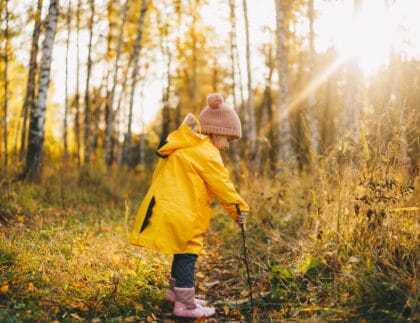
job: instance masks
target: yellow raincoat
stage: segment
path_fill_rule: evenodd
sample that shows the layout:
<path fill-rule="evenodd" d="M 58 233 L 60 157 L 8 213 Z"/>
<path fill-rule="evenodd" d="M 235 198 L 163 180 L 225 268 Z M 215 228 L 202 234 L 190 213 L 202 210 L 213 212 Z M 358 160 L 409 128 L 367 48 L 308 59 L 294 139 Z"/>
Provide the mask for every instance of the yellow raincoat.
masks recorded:
<path fill-rule="evenodd" d="M 212 198 L 216 197 L 232 218 L 236 220 L 237 210 L 248 211 L 249 207 L 236 191 L 227 171 L 223 164 L 219 150 L 212 144 L 209 137 L 201 134 L 200 122 L 190 113 L 179 128 L 168 136 L 165 144 L 158 149 L 157 153 L 161 157 L 154 171 L 151 185 L 140 206 L 130 238 L 132 244 L 156 250 L 166 254 L 179 254 L 186 253 L 199 254 L 203 246 L 203 236 L 207 230 L 211 215 L 210 205 Z"/>

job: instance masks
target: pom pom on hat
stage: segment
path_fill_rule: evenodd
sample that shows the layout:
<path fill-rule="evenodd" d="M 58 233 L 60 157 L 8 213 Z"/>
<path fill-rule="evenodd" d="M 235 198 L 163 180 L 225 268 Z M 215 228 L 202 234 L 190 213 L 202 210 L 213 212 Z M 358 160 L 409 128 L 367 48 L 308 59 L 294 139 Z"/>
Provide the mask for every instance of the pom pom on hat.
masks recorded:
<path fill-rule="evenodd" d="M 229 136 L 235 139 L 239 139 L 242 137 L 241 126 L 241 122 L 239 118 L 234 109 L 228 106 L 224 101 L 223 96 L 217 93 L 214 93 L 207 96 L 207 102 L 208 106 L 203 109 L 198 117 L 202 127 L 202 131 L 207 134 L 212 134 Z"/>
<path fill-rule="evenodd" d="M 214 93 L 207 96 L 207 102 L 209 107 L 214 109 L 218 109 L 224 101 L 223 97 L 220 94 Z"/>

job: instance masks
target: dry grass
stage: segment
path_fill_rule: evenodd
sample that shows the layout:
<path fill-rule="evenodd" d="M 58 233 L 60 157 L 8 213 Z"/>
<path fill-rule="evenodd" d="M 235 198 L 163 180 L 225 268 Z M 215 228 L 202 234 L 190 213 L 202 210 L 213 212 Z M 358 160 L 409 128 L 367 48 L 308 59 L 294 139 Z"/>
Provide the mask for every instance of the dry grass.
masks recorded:
<path fill-rule="evenodd" d="M 310 172 L 300 173 L 285 170 L 272 178 L 255 178 L 245 173 L 240 192 L 252 207 L 247 237 L 252 273 L 255 302 L 254 313 L 236 314 L 237 318 L 257 321 L 306 320 L 348 320 L 392 322 L 420 320 L 419 285 L 420 233 L 418 177 L 417 169 L 382 152 L 368 157 L 362 142 L 360 147 L 317 160 Z M 79 320 L 102 321 L 157 321 L 172 311 L 162 297 L 167 283 L 170 258 L 129 246 L 126 239 L 136 209 L 149 180 L 147 176 L 119 171 L 108 172 L 100 167 L 80 171 L 67 166 L 48 169 L 41 186 L 3 180 L 0 186 L 0 321 L 75 321 Z M 236 225 L 216 206 L 216 216 L 212 219 L 211 232 L 221 242 L 223 260 L 213 251 L 202 258 L 212 262 L 208 282 L 215 282 L 225 275 L 235 282 L 238 278 L 245 282 L 244 268 L 232 268 L 230 259 L 241 257 L 241 242 Z M 222 301 L 232 301 L 235 291 L 213 290 Z M 218 312 L 222 320 L 238 311 L 223 306 Z M 247 299 L 245 284 L 238 297 Z"/>

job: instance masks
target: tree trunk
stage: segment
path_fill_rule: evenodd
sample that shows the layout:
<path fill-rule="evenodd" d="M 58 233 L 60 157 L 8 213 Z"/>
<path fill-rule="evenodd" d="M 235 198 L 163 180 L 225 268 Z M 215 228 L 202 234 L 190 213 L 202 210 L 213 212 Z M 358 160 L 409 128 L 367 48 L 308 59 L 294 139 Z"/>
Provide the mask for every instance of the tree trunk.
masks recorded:
<path fill-rule="evenodd" d="M 197 45 L 197 37 L 196 33 L 197 31 L 196 27 L 197 23 L 197 16 L 195 13 L 200 4 L 200 0 L 195 0 L 194 6 L 191 11 L 193 13 L 192 18 L 191 29 L 192 51 L 192 73 L 191 96 L 193 108 L 193 111 L 199 111 L 199 105 L 197 93 L 198 79 L 197 72 L 198 68 Z M 170 72 L 168 68 L 168 77 L 170 77 Z M 169 47 L 168 52 L 169 54 Z M 168 97 L 169 100 L 169 94 Z"/>
<path fill-rule="evenodd" d="M 4 134 L 4 165 L 7 173 L 8 155 L 8 131 L 7 127 L 8 105 L 8 74 L 9 54 L 8 56 L 9 48 L 9 17 L 8 4 L 8 0 L 5 0 L 5 23 L 6 21 L 5 28 L 5 42 L 4 65 L 5 63 L 3 76 L 4 82 L 4 100 L 3 104 L 4 116 L 3 126 Z"/>
<path fill-rule="evenodd" d="M 127 16 L 128 8 L 128 0 L 126 0 L 122 9 L 121 14 L 121 22 L 118 37 L 115 59 L 113 75 L 113 78 L 111 86 L 111 91 L 109 92 L 107 106 L 107 123 L 105 141 L 105 160 L 107 165 L 112 165 L 113 147 L 112 143 L 113 139 L 115 118 L 118 108 L 114 111 L 114 106 L 115 90 L 118 82 L 119 70 L 120 66 L 119 64 L 121 53 L 121 49 L 123 40 L 123 36 L 124 28 Z M 109 32 L 111 35 L 111 26 Z M 111 43 L 109 39 L 109 47 Z"/>
<path fill-rule="evenodd" d="M 342 125 L 342 136 L 345 142 L 349 140 L 356 143 L 358 134 L 358 120 L 360 111 L 361 99 L 361 93 L 360 89 L 361 79 L 361 71 L 359 65 L 359 61 L 357 57 L 352 57 L 346 65 L 346 77 L 344 99 L 344 107 Z M 355 16 L 359 14 L 362 3 L 362 0 L 354 0 L 353 15 Z"/>
<path fill-rule="evenodd" d="M 231 29 L 230 36 L 230 51 L 231 67 L 231 71 L 232 87 L 231 85 L 233 100 L 233 106 L 236 111 L 238 108 L 237 100 L 236 83 L 236 62 L 235 52 L 237 52 L 237 47 L 236 42 L 237 38 L 236 27 L 236 16 L 235 12 L 236 8 L 235 4 L 235 0 L 229 0 Z M 240 179 L 240 147 L 238 142 L 234 141 L 232 144 L 232 149 L 234 164 L 234 174 L 235 182 L 239 183 Z"/>
<path fill-rule="evenodd" d="M 274 70 L 274 61 L 273 54 L 274 50 L 271 44 L 269 43 L 265 52 L 266 60 L 266 64 L 267 74 L 265 78 L 265 86 L 263 96 L 263 100 L 260 111 L 261 111 L 261 116 L 257 126 L 259 139 L 256 148 L 258 159 L 256 159 L 256 170 L 260 175 L 265 169 L 264 160 L 266 160 L 264 152 L 265 152 L 264 146 L 267 141 L 265 140 L 270 133 L 272 126 L 270 117 L 271 113 L 272 99 L 272 77 Z"/>
<path fill-rule="evenodd" d="M 319 144 L 318 125 L 318 121 L 316 107 L 316 94 L 315 89 L 311 89 L 308 95 L 308 104 L 310 124 L 310 132 L 312 144 L 312 155 L 315 156 L 319 153 Z M 315 57 L 315 52 L 314 43 L 315 39 L 314 26 L 314 0 L 309 0 L 308 7 L 309 33 L 309 72 L 310 78 L 308 84 L 312 84 L 312 79 L 315 74 L 315 64 L 316 66 Z"/>
<path fill-rule="evenodd" d="M 45 127 L 46 109 L 48 89 L 50 78 L 50 73 L 54 40 L 57 26 L 57 22 L 59 11 L 59 0 L 51 0 L 47 20 L 45 35 L 42 48 L 42 57 L 38 82 L 38 93 L 35 105 L 31 112 L 31 116 L 29 132 L 28 149 L 26 163 L 25 176 L 30 179 L 37 180 L 40 178 L 43 155 L 43 150 Z"/>
<path fill-rule="evenodd" d="M 90 82 L 92 67 L 92 60 L 91 56 L 92 52 L 93 25 L 95 12 L 95 5 L 94 0 L 89 0 L 90 10 L 91 10 L 89 24 L 89 38 L 88 51 L 87 68 L 86 83 L 84 99 L 85 106 L 84 113 L 84 136 L 83 140 L 84 148 L 84 163 L 89 165 L 90 159 L 91 147 L 89 139 L 90 135 L 90 122 L 91 118 L 90 97 Z"/>
<path fill-rule="evenodd" d="M 124 149 L 123 160 L 125 164 L 129 164 L 131 159 L 131 148 L 132 130 L 133 108 L 134 96 L 136 88 L 137 83 L 138 69 L 139 58 L 141 49 L 141 44 L 143 31 L 143 27 L 145 14 L 147 10 L 147 0 L 142 0 L 141 10 L 138 21 L 137 28 L 137 34 L 135 43 L 134 47 L 133 58 L 134 63 L 131 78 L 131 89 L 129 105 L 129 111 L 127 131 L 125 138 Z"/>
<path fill-rule="evenodd" d="M 182 110 L 183 103 L 182 100 L 182 96 L 178 96 L 178 101 L 176 107 L 175 118 L 174 123 L 175 121 L 175 125 L 177 125 L 181 124 Z M 174 1 L 176 16 L 176 22 L 177 26 L 181 26 L 182 24 L 182 5 L 181 0 L 176 0 Z M 182 28 L 178 28 L 177 31 L 176 41 L 176 45 L 178 56 L 178 61 L 180 58 L 179 52 L 181 47 Z"/>
<path fill-rule="evenodd" d="M 79 44 L 80 36 L 80 24 L 81 4 L 81 0 L 77 0 L 76 24 L 76 48 L 77 53 L 76 72 L 76 83 L 75 106 L 75 131 L 77 163 L 80 168 L 81 162 L 80 153 L 81 149 L 80 122 L 80 42 Z"/>
<path fill-rule="evenodd" d="M 285 160 L 291 153 L 291 131 L 288 113 L 288 90 L 287 59 L 288 55 L 286 45 L 286 37 L 285 18 L 286 14 L 285 9 L 285 4 L 284 0 L 275 0 L 276 10 L 277 40 L 277 58 L 278 84 L 278 94 L 277 101 L 279 120 L 278 119 L 279 158 Z"/>
<path fill-rule="evenodd" d="M 69 100 L 68 89 L 69 67 L 69 50 L 70 46 L 71 26 L 71 0 L 69 0 L 66 21 L 67 19 L 67 28 L 66 51 L 65 74 L 65 107 L 63 125 L 63 152 L 64 158 L 68 158 L 68 122 Z"/>
<path fill-rule="evenodd" d="M 249 145 L 249 159 L 251 171 L 254 171 L 254 165 L 256 154 L 256 139 L 255 118 L 254 97 L 252 83 L 251 60 L 250 47 L 249 28 L 248 15 L 247 4 L 247 0 L 243 0 L 243 7 L 245 24 L 246 46 L 246 54 L 247 76 L 248 100 L 248 121 L 246 125 L 246 129 Z"/>
<path fill-rule="evenodd" d="M 161 140 L 165 140 L 168 135 L 170 130 L 170 115 L 169 106 L 170 102 L 169 101 L 171 89 L 171 71 L 170 71 L 172 60 L 172 54 L 169 48 L 168 41 L 169 43 L 169 30 L 168 32 L 169 26 L 166 20 L 162 29 L 161 38 L 161 50 L 163 57 L 167 57 L 166 68 L 166 73 L 167 78 L 166 87 L 162 89 L 162 101 L 163 105 L 162 114 L 162 127 Z M 193 94 L 191 92 L 191 87 L 190 89 L 190 97 L 193 98 Z M 193 105 L 194 103 L 190 103 Z"/>
<path fill-rule="evenodd" d="M 32 38 L 31 50 L 30 55 L 28 77 L 26 89 L 26 93 L 24 102 L 22 110 L 22 124 L 21 143 L 19 156 L 19 160 L 23 161 L 27 143 L 27 136 L 28 120 L 28 116 L 33 108 L 35 95 L 35 82 L 37 70 L 37 60 L 39 45 L 38 46 L 42 23 L 41 20 L 41 15 L 43 0 L 38 0 L 37 4 L 37 8 L 34 15 L 34 28 Z"/>

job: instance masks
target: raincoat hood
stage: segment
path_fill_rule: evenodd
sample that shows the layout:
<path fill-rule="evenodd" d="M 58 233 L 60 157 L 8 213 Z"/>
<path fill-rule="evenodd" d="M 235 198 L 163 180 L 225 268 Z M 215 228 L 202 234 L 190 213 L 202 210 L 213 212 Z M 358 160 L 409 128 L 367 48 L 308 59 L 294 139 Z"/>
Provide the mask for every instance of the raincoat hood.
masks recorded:
<path fill-rule="evenodd" d="M 181 125 L 178 130 L 173 132 L 169 134 L 166 140 L 162 141 L 156 151 L 157 155 L 162 158 L 166 158 L 176 150 L 191 147 L 196 145 L 206 140 L 209 140 L 207 136 L 201 133 L 201 125 L 197 118 L 193 114 L 188 114 Z"/>

